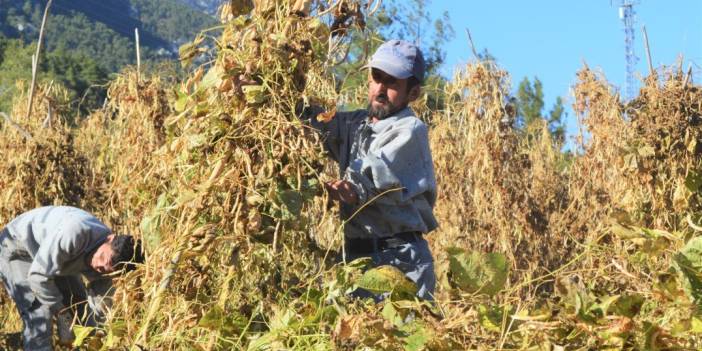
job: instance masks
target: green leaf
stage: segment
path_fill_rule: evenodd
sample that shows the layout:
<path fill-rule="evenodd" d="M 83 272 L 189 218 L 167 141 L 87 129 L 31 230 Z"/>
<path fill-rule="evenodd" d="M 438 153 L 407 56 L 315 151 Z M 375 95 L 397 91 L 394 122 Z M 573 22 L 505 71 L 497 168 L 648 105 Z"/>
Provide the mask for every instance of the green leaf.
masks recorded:
<path fill-rule="evenodd" d="M 502 327 L 505 316 L 505 310 L 510 308 L 507 306 L 504 307 L 500 306 L 488 306 L 481 304 L 478 307 L 478 313 L 480 324 L 482 327 L 489 331 L 496 332 L 498 333 L 502 331 Z"/>
<path fill-rule="evenodd" d="M 636 294 L 628 294 L 619 297 L 611 306 L 610 311 L 615 314 L 631 318 L 634 318 L 640 311 L 645 299 L 642 295 Z"/>
<path fill-rule="evenodd" d="M 300 214 L 305 200 L 303 196 L 299 191 L 293 190 L 284 190 L 276 193 L 277 199 L 281 206 L 282 210 L 282 218 L 288 220 L 292 220 L 298 218 Z"/>
<path fill-rule="evenodd" d="M 698 334 L 702 333 L 702 320 L 696 317 L 693 317 L 691 320 L 691 326 L 689 331 L 692 333 Z"/>
<path fill-rule="evenodd" d="M 450 281 L 460 289 L 470 293 L 482 293 L 493 296 L 503 289 L 508 277 L 508 264 L 507 259 L 504 255 L 497 253 L 490 253 L 484 254 L 474 251 L 469 254 L 460 249 L 454 248 L 448 248 L 449 258 Z"/>
<path fill-rule="evenodd" d="M 601 301 L 598 305 L 602 315 L 606 315 L 610 313 L 612 306 L 616 304 L 616 302 L 620 299 L 620 295 L 615 295 L 606 297 L 600 299 Z"/>
<path fill-rule="evenodd" d="M 363 270 L 368 268 L 372 266 L 373 260 L 372 262 L 372 258 L 368 257 L 361 257 L 347 263 L 344 267 L 348 270 Z"/>
<path fill-rule="evenodd" d="M 184 111 L 186 109 L 188 100 L 188 95 L 178 90 L 176 100 L 174 104 L 174 107 L 175 111 L 179 113 Z"/>
<path fill-rule="evenodd" d="M 399 327 L 403 325 L 403 319 L 394 306 L 392 302 L 387 302 L 382 310 L 382 315 L 387 321 L 391 322 L 394 326 Z"/>
<path fill-rule="evenodd" d="M 702 237 L 695 237 L 688 242 L 679 252 L 674 255 L 673 264 L 676 269 L 683 284 L 683 288 L 687 296 L 698 305 L 702 305 Z"/>
<path fill-rule="evenodd" d="M 614 235 L 615 234 L 618 237 L 625 240 L 630 239 L 636 238 L 640 238 L 641 236 L 639 229 L 640 228 L 628 226 L 624 226 L 617 223 L 612 225 L 610 229 Z"/>
<path fill-rule="evenodd" d="M 198 323 L 198 326 L 214 331 L 218 330 L 223 322 L 224 316 L 224 312 L 219 306 L 215 306 L 206 313 L 201 318 Z"/>
<path fill-rule="evenodd" d="M 87 327 L 78 325 L 74 325 L 73 328 L 72 327 L 75 336 L 75 340 L 73 342 L 73 347 L 78 347 L 82 346 L 85 341 L 90 335 L 95 328 L 93 327 Z"/>
<path fill-rule="evenodd" d="M 575 295 L 575 305 L 576 315 L 579 320 L 586 323 L 591 324 L 596 324 L 597 320 L 603 316 L 598 308 L 597 304 L 595 304 L 587 293 L 579 291 Z"/>
<path fill-rule="evenodd" d="M 219 66 L 215 66 L 210 68 L 203 78 L 198 88 L 201 89 L 208 89 L 213 87 L 217 87 L 222 81 L 221 76 L 221 69 Z"/>
<path fill-rule="evenodd" d="M 161 233 L 160 229 L 162 221 L 162 216 L 167 210 L 169 206 L 168 201 L 167 193 L 162 193 L 158 198 L 156 206 L 152 209 L 151 213 L 143 218 L 140 224 L 140 229 L 142 233 L 146 246 L 150 251 L 155 249 L 161 244 Z"/>
<path fill-rule="evenodd" d="M 270 328 L 273 330 L 283 330 L 295 325 L 298 319 L 294 311 L 285 307 L 284 309 L 278 310 L 273 317 L 270 322 Z"/>
<path fill-rule="evenodd" d="M 306 326 L 318 325 L 322 322 L 330 324 L 333 324 L 336 320 L 339 314 L 339 310 L 334 306 L 329 305 L 313 309 L 314 313 L 305 317 L 302 323 Z"/>
<path fill-rule="evenodd" d="M 405 338 L 405 350 L 410 351 L 417 351 L 424 350 L 427 344 L 430 340 L 432 335 L 424 326 L 418 325 L 415 329 L 409 336 Z"/>
<path fill-rule="evenodd" d="M 245 96 L 246 102 L 253 105 L 260 104 L 264 102 L 266 98 L 266 90 L 264 86 L 258 85 L 245 85 L 241 87 L 241 88 Z"/>
<path fill-rule="evenodd" d="M 385 265 L 367 270 L 361 277 L 358 282 L 358 287 L 369 291 L 376 294 L 388 293 L 392 293 L 393 298 L 402 299 L 411 299 L 417 292 L 417 286 L 404 275 L 398 268 L 388 265 Z"/>

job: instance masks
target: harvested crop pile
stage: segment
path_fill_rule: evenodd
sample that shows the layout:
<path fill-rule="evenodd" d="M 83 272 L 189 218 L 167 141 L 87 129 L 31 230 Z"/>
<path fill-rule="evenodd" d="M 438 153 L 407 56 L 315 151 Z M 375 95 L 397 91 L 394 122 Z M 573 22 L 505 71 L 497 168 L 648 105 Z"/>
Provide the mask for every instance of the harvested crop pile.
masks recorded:
<path fill-rule="evenodd" d="M 563 185 L 565 178 L 557 169 L 562 157 L 557 151 L 547 130 L 533 142 L 527 144 L 514 128 L 515 108 L 509 100 L 509 85 L 507 73 L 490 62 L 477 62 L 458 72 L 445 92 L 451 108 L 433 118 L 432 147 L 439 186 L 441 190 L 437 211 L 441 225 L 436 235 L 432 235 L 442 247 L 454 246 L 457 238 L 465 246 L 480 250 L 506 252 L 517 269 L 554 269 L 563 263 L 562 259 L 567 256 L 567 250 L 559 240 L 543 240 L 550 237 L 551 215 L 562 209 L 567 199 Z"/>
<path fill-rule="evenodd" d="M 110 82 L 107 92 L 108 100 L 103 108 L 95 111 L 80 123 L 76 138 L 77 148 L 90 157 L 96 180 L 100 182 L 100 188 L 104 196 L 101 202 L 93 203 L 90 209 L 106 223 L 112 226 L 114 230 L 132 232 L 137 230 L 144 213 L 153 206 L 153 195 L 164 181 L 154 172 L 155 154 L 165 143 L 166 133 L 163 122 L 172 112 L 169 100 L 169 91 L 161 77 L 154 75 L 147 78 L 139 77 L 135 70 L 127 70 Z"/>
<path fill-rule="evenodd" d="M 69 98 L 67 92 L 58 85 L 48 84 L 39 87 L 34 98 L 35 102 L 32 113 L 26 119 L 27 96 L 21 95 L 16 98 L 12 112 L 0 124 L 0 154 L 5 155 L 0 167 L 0 222 L 5 223 L 26 210 L 36 207 L 54 204 L 65 204 L 77 206 L 85 205 L 93 194 L 92 189 L 85 187 L 84 180 L 91 178 L 91 168 L 88 159 L 74 148 L 72 130 L 68 124 Z"/>
<path fill-rule="evenodd" d="M 107 332 L 119 325 L 127 329 L 123 339 L 152 347 L 181 348 L 196 342 L 220 348 L 235 342 L 248 343 L 233 332 L 239 327 L 249 332 L 269 328 L 260 320 L 247 329 L 239 321 L 267 318 L 277 309 L 275 301 L 287 295 L 299 296 L 319 273 L 325 252 L 317 250 L 307 232 L 316 225 L 308 210 L 315 195 L 322 194 L 318 181 L 325 157 L 316 134 L 300 121 L 297 113 L 307 104 L 325 105 L 335 100 L 334 85 L 326 64 L 329 30 L 321 19 L 310 15 L 306 6 L 300 9 L 284 2 L 259 2 L 255 8 L 225 7 L 223 35 L 213 41 L 217 49 L 208 52 L 204 35 L 180 49 L 184 65 L 202 53 L 212 53 L 211 63 L 199 67 L 169 95 L 154 78 L 137 82 L 135 74 L 127 72 L 111 85 L 106 109 L 93 115 L 84 127 L 85 149 L 97 150 L 98 168 L 106 175 L 109 203 L 104 211 L 131 230 L 137 218 L 149 255 L 147 266 L 124 279 L 115 302 L 114 316 Z M 236 328 L 209 321 L 213 315 L 236 319 Z M 347 17 L 337 23 L 352 26 L 360 17 L 340 12 Z"/>

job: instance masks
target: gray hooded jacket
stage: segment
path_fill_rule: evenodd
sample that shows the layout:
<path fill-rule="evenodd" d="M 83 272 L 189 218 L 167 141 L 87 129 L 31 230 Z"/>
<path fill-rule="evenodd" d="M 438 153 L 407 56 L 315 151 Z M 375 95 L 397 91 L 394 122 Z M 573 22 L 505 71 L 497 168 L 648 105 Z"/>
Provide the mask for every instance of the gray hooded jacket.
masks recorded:
<path fill-rule="evenodd" d="M 324 123 L 312 117 L 312 125 L 323 133 L 326 147 L 332 158 L 338 162 L 341 177 L 353 185 L 359 197 L 359 203 L 354 206 L 341 203 L 341 219 L 347 221 L 344 229 L 346 238 L 360 238 L 387 237 L 399 233 L 413 231 L 428 233 L 439 226 L 432 212 L 436 199 L 436 183 L 429 143 L 427 126 L 415 116 L 411 108 L 406 108 L 375 123 L 369 122 L 367 110 L 337 113 L 331 121 Z"/>
<path fill-rule="evenodd" d="M 100 274 L 92 269 L 87 261 L 89 254 L 105 241 L 111 230 L 90 213 L 77 208 L 65 206 L 46 206 L 29 211 L 19 216 L 9 223 L 6 228 L 10 236 L 16 244 L 17 252 L 9 254 L 21 257 L 25 256 L 32 261 L 27 277 L 29 284 L 37 299 L 54 313 L 63 308 L 62 296 L 54 281 L 55 276 L 82 275 L 99 289 L 95 294 L 104 295 L 111 287 L 111 280 L 103 278 Z"/>

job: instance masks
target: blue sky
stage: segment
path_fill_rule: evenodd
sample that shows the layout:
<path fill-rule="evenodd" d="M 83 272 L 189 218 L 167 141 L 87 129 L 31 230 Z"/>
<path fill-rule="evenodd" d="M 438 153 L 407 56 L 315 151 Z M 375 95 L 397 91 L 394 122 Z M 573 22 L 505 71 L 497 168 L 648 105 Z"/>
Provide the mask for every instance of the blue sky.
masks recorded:
<path fill-rule="evenodd" d="M 430 5 L 431 13 L 436 17 L 448 10 L 456 36 L 444 46 L 447 52 L 447 60 L 440 72 L 450 78 L 455 67 L 464 64 L 472 58 L 465 29 L 469 29 L 478 52 L 486 48 L 511 75 L 513 90 L 525 76 L 532 78 L 536 76 L 543 82 L 546 110 L 550 109 L 558 95 L 564 98 L 568 109 L 567 129 L 570 135 L 577 133 L 576 118 L 570 109 L 571 99 L 569 89 L 575 80 L 575 75 L 585 61 L 592 68 L 597 68 L 603 71 L 611 84 L 623 89 L 625 78 L 625 62 L 623 25 L 619 18 L 618 0 L 585 0 L 575 1 L 553 0 L 461 1 L 433 0 Z M 684 69 L 692 62 L 695 82 L 699 83 L 702 79 L 702 0 L 641 0 L 635 6 L 636 16 L 635 51 L 639 59 L 636 72 L 647 74 L 648 68 L 641 29 L 641 25 L 646 25 L 654 66 L 675 64 L 680 54 L 684 54 Z"/>

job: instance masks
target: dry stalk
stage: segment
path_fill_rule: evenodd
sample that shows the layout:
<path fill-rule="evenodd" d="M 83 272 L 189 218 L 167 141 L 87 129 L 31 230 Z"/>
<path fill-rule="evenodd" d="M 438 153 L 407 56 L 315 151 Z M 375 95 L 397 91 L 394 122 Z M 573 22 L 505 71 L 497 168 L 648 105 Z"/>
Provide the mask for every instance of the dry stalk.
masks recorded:
<path fill-rule="evenodd" d="M 27 113 L 25 117 L 28 120 L 32 111 L 33 101 L 35 91 L 37 75 L 38 64 L 43 42 L 44 32 L 45 26 L 48 16 L 51 5 L 54 0 L 48 0 L 44 12 L 40 29 L 40 33 L 37 45 L 37 49 L 35 53 L 32 58 L 32 78 L 29 96 L 28 101 Z"/>

